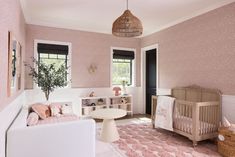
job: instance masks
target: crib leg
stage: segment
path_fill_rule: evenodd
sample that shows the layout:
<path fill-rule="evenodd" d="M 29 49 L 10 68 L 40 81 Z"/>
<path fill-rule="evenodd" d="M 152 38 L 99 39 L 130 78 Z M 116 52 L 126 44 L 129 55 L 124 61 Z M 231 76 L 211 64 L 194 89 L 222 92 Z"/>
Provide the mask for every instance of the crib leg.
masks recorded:
<path fill-rule="evenodd" d="M 193 139 L 193 147 L 196 147 L 197 145 L 197 141 L 194 141 Z"/>

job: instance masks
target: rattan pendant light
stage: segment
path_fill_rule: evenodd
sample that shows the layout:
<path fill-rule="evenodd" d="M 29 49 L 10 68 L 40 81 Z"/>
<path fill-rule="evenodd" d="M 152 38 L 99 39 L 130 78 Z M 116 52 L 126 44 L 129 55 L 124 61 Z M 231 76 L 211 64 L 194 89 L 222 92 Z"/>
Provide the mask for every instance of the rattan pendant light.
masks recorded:
<path fill-rule="evenodd" d="M 123 14 L 114 21 L 112 28 L 112 34 L 119 37 L 134 37 L 142 35 L 143 29 L 141 21 L 135 16 L 134 16 L 128 8 L 128 0 L 127 1 L 127 10 L 125 10 Z"/>

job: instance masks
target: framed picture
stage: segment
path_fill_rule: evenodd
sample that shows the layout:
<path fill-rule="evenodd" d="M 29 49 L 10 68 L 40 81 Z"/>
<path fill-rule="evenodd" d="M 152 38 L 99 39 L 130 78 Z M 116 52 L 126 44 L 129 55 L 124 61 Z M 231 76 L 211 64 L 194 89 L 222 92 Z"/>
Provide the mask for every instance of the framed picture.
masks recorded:
<path fill-rule="evenodd" d="M 21 46 L 20 44 L 13 35 L 12 32 L 9 31 L 8 34 L 8 70 L 7 87 L 7 93 L 8 97 L 9 97 L 15 93 L 15 92 L 21 88 L 21 75 L 22 57 Z"/>
<path fill-rule="evenodd" d="M 17 89 L 20 90 L 21 90 L 21 83 L 22 77 L 21 79 L 22 75 L 22 47 L 20 43 L 18 41 L 17 44 L 17 53 L 18 51 L 17 60 L 17 68 L 16 66 L 17 74 Z"/>
<path fill-rule="evenodd" d="M 12 71 L 11 73 L 12 69 L 11 67 L 12 65 L 12 33 L 10 32 L 8 32 L 8 71 L 7 86 L 7 94 L 9 98 L 11 95 L 11 85 L 12 75 Z"/>

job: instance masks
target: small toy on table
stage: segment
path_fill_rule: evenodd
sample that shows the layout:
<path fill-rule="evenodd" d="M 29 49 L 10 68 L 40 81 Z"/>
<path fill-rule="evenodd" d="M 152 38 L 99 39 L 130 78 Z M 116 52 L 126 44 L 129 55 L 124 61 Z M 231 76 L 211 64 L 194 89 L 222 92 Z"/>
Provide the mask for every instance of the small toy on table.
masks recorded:
<path fill-rule="evenodd" d="M 115 96 L 119 96 L 121 91 L 121 88 L 119 87 L 114 87 L 113 90 L 115 92 Z"/>

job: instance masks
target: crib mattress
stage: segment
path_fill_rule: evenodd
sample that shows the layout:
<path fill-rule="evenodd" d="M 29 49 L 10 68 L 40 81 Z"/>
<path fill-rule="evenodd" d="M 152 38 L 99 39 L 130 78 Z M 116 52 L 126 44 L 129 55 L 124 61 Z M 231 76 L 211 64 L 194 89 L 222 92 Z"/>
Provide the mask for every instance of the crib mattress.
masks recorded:
<path fill-rule="evenodd" d="M 193 126 L 192 128 L 193 123 L 192 118 L 187 117 L 183 116 L 178 116 L 180 117 L 174 117 L 174 121 L 173 124 L 175 129 L 191 134 L 192 134 L 193 130 Z M 206 122 L 200 121 L 199 130 L 199 134 L 201 135 L 209 133 L 216 132 L 217 130 L 217 126 L 214 124 Z"/>

